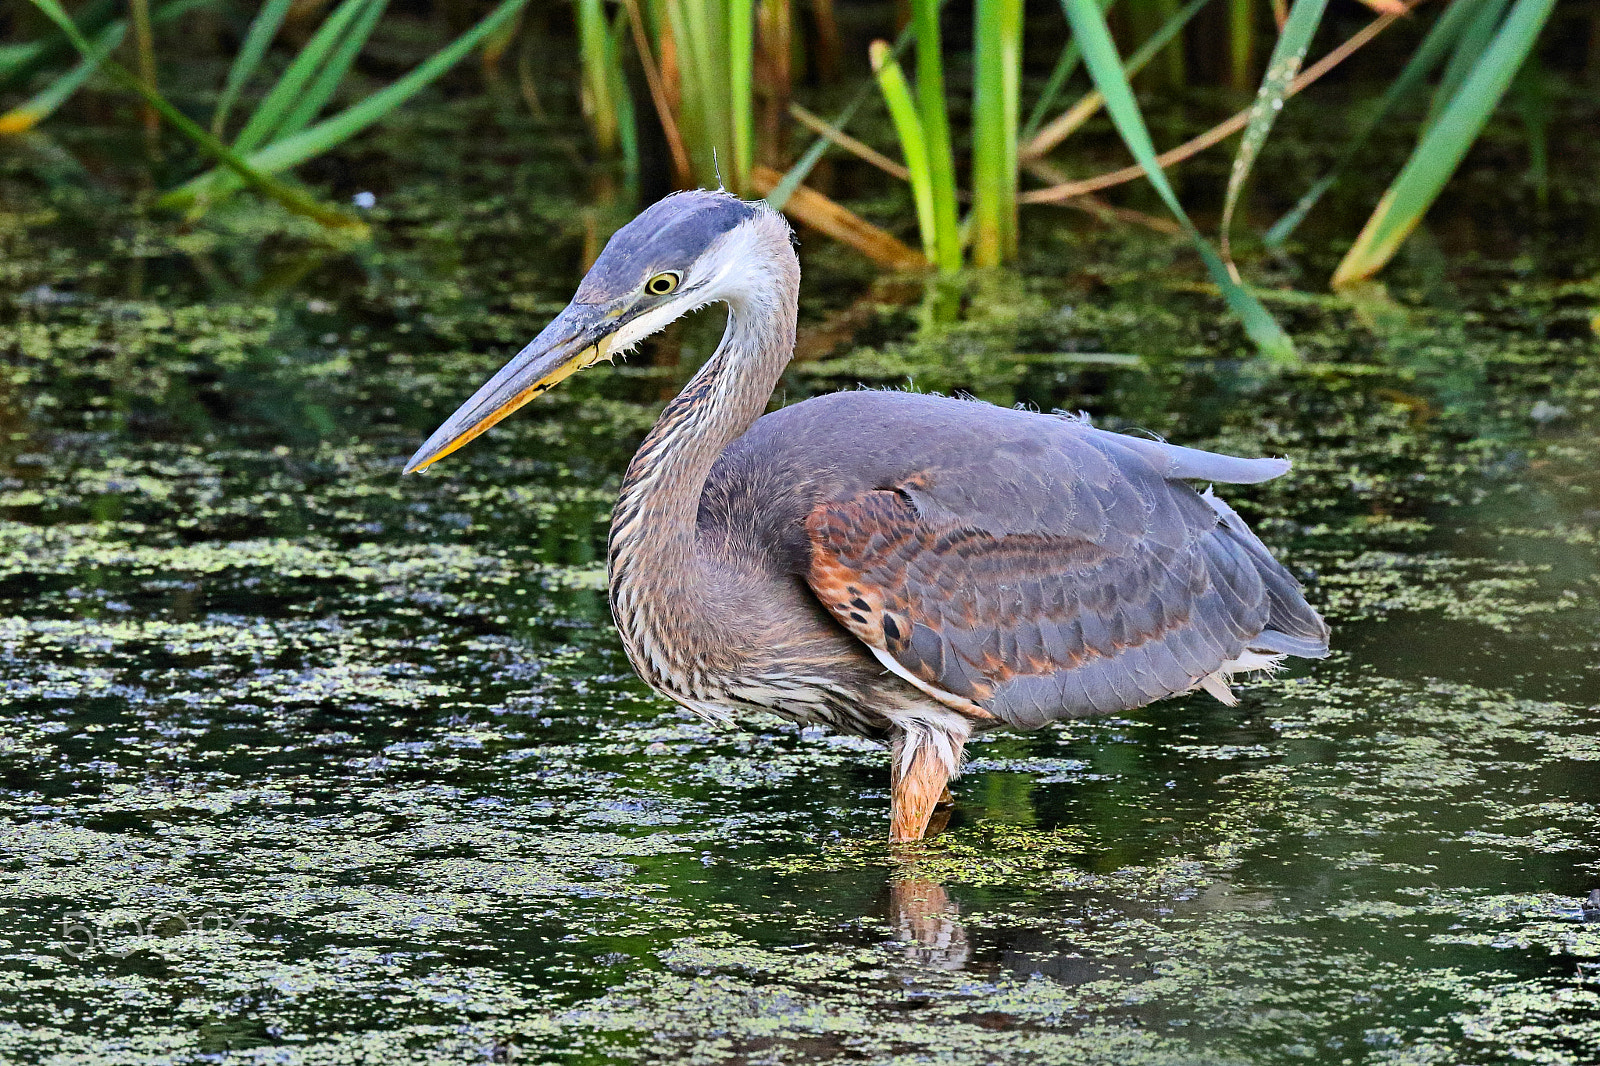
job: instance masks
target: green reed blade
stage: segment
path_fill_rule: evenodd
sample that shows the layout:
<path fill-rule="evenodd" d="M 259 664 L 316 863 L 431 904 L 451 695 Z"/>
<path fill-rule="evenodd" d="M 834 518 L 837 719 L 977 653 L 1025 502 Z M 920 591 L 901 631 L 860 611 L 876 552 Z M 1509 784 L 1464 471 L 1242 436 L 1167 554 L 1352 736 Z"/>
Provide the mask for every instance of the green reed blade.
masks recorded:
<path fill-rule="evenodd" d="M 1159 53 L 1164 59 L 1166 85 L 1176 89 L 1181 89 L 1187 86 L 1187 61 L 1182 44 L 1176 47 L 1165 48 Z M 1150 0 L 1154 12 L 1160 19 L 1157 31 L 1163 26 L 1170 24 L 1181 11 L 1178 0 Z"/>
<path fill-rule="evenodd" d="M 269 140 L 298 102 L 310 82 L 370 0 L 344 0 L 341 4 L 328 16 L 255 109 L 233 142 L 234 149 L 242 154 L 252 151 Z"/>
<path fill-rule="evenodd" d="M 220 138 L 224 135 L 227 121 L 233 105 L 243 87 L 255 72 L 275 37 L 293 0 L 267 0 L 251 23 L 239 53 L 229 70 L 224 88 L 218 100 L 211 123 L 211 132 Z"/>
<path fill-rule="evenodd" d="M 924 142 L 931 199 L 933 244 L 927 249 L 927 257 L 943 272 L 952 273 L 960 269 L 961 257 L 954 157 L 949 126 L 940 27 L 940 0 L 912 0 L 912 21 L 916 43 L 916 107 Z"/>
<path fill-rule="evenodd" d="M 1023 0 L 976 0 L 975 15 L 974 78 L 972 128 L 972 237 L 973 263 L 980 267 L 997 266 L 1014 258 L 1017 250 L 1018 127 L 1020 116 L 1020 74 L 1023 15 Z"/>
<path fill-rule="evenodd" d="M 897 61 L 893 57 L 887 42 L 874 41 L 869 50 L 870 61 L 898 138 L 909 176 L 924 254 L 942 270 L 953 272 L 959 269 L 959 245 L 956 246 L 956 262 L 950 267 L 936 260 L 940 245 L 931 171 L 924 129 L 910 88 Z"/>
<path fill-rule="evenodd" d="M 25 103 L 0 116 L 0 134 L 18 134 L 34 127 L 57 109 L 80 88 L 124 37 L 128 26 L 127 20 L 119 19 L 109 23 L 102 23 L 91 45 L 92 52 Z M 152 21 L 156 23 L 166 22 L 195 8 L 214 2 L 214 0 L 175 0 L 152 14 Z M 65 40 L 67 48 L 74 48 L 71 40 Z"/>
<path fill-rule="evenodd" d="M 26 44 L 0 48 L 0 88 L 18 79 L 30 76 L 63 50 L 70 54 L 77 50 L 72 40 L 64 35 L 52 34 L 40 40 Z M 125 19 L 107 21 L 119 5 L 120 0 L 97 0 L 87 5 L 76 22 L 81 34 L 98 34 L 114 25 L 127 26 Z M 194 9 L 212 4 L 218 0 L 173 0 L 152 13 L 151 20 L 154 24 L 166 23 Z"/>
<path fill-rule="evenodd" d="M 0 115 L 0 135 L 17 135 L 32 129 L 52 113 L 84 84 L 106 58 L 122 41 L 128 27 L 125 20 L 119 20 L 104 27 L 92 42 L 90 51 L 75 65 L 26 102 Z"/>
<path fill-rule="evenodd" d="M 325 225 L 353 229 L 362 234 L 366 233 L 366 224 L 357 218 L 322 204 L 304 193 L 254 168 L 229 147 L 186 116 L 156 91 L 146 86 L 137 76 L 115 61 L 108 59 L 101 62 L 103 68 L 125 86 L 145 100 L 180 133 L 207 153 L 219 159 L 239 185 L 251 187 L 291 211 L 312 218 Z M 65 33 L 75 48 L 85 56 L 92 54 L 92 45 L 87 41 L 56 0 L 30 0 Z"/>
<path fill-rule="evenodd" d="M 666 0 L 667 24 L 677 48 L 679 115 L 680 130 L 697 180 L 702 181 L 715 170 L 711 156 L 717 135 L 715 119 L 708 112 L 707 96 L 712 92 L 712 58 L 705 50 L 706 18 L 702 0 Z"/>
<path fill-rule="evenodd" d="M 728 116 L 731 127 L 731 141 L 734 190 L 742 194 L 749 191 L 750 174 L 754 165 L 754 96 L 753 81 L 755 10 L 753 0 L 728 0 L 727 21 L 727 46 L 728 78 L 725 91 L 729 98 Z"/>
<path fill-rule="evenodd" d="M 331 149 L 383 118 L 451 68 L 515 15 L 528 0 L 504 0 L 486 17 L 446 47 L 394 83 L 309 128 L 278 141 L 248 156 L 246 164 L 266 175 L 281 172 Z M 213 169 L 166 193 L 156 202 L 164 208 L 187 209 L 203 199 L 213 202 L 238 189 L 241 183 L 236 175 Z M 56 0 L 33 0 L 52 3 Z"/>
<path fill-rule="evenodd" d="M 717 180 L 718 148 L 726 143 L 724 113 L 718 90 L 724 83 L 716 76 L 725 43 L 714 31 L 712 24 L 716 13 L 708 8 L 714 0 L 670 0 L 668 7 L 674 36 L 679 46 L 680 94 L 686 119 L 684 132 L 701 181 Z"/>
<path fill-rule="evenodd" d="M 1233 279 L 1224 263 L 1189 219 L 1156 158 L 1155 149 L 1105 22 L 1094 0 L 1061 0 L 1076 38 L 1080 43 L 1090 75 L 1105 98 L 1107 110 L 1124 141 L 1159 194 L 1189 236 L 1228 305 L 1239 318 L 1247 334 L 1263 353 L 1278 362 L 1291 362 L 1297 359 L 1290 337 L 1254 295 Z"/>
<path fill-rule="evenodd" d="M 1230 52 L 1229 83 L 1232 88 L 1240 90 L 1247 89 L 1250 83 L 1255 41 L 1255 9 L 1254 0 L 1230 0 L 1229 17 L 1229 36 Z"/>
<path fill-rule="evenodd" d="M 1521 121 L 1528 138 L 1529 161 L 1528 176 L 1534 188 L 1536 202 L 1541 209 L 1549 206 L 1549 130 L 1553 115 L 1547 73 L 1535 52 L 1525 63 L 1510 89 L 1512 104 Z"/>
<path fill-rule="evenodd" d="M 1472 13 L 1460 33 L 1453 51 L 1431 99 L 1428 113 L 1424 123 L 1425 131 L 1437 121 L 1479 61 L 1493 39 L 1509 0 L 1476 0 L 1471 5 Z"/>
<path fill-rule="evenodd" d="M 1129 78 L 1141 71 L 1148 63 L 1165 49 L 1209 0 L 1192 0 L 1187 6 L 1174 10 L 1162 23 L 1131 55 L 1124 66 L 1124 71 Z"/>
<path fill-rule="evenodd" d="M 1481 131 L 1534 46 L 1552 10 L 1555 0 L 1517 0 L 1487 49 L 1436 122 L 1429 127 L 1403 169 L 1387 191 L 1332 278 L 1333 288 L 1343 288 L 1368 278 L 1383 268 L 1429 209 Z"/>
<path fill-rule="evenodd" d="M 785 173 L 779 182 L 765 198 L 766 203 L 775 210 L 782 211 L 790 196 L 804 181 L 816 164 L 834 143 L 826 137 L 818 136 L 807 149 Z M 852 98 L 830 123 L 835 129 L 843 130 L 863 105 L 875 95 L 876 83 L 870 82 L 859 87 Z M 899 58 L 914 38 L 915 22 L 907 25 L 897 37 L 890 54 Z"/>
<path fill-rule="evenodd" d="M 1037 133 L 1048 110 L 1055 105 L 1070 78 L 1081 64 L 1081 53 L 1075 41 L 1069 41 L 1060 54 L 1041 94 L 1035 102 L 1022 126 L 1020 138 L 1023 142 L 1030 142 Z"/>
<path fill-rule="evenodd" d="M 624 179 L 631 188 L 637 188 L 641 170 L 636 114 L 631 92 L 624 74 L 624 53 L 630 29 L 627 7 L 619 6 L 607 36 L 606 66 L 610 79 L 610 95 L 614 103 L 617 119 L 618 142 L 624 166 Z"/>
<path fill-rule="evenodd" d="M 1091 90 L 1034 136 L 1027 145 L 1026 154 L 1031 158 L 1047 153 L 1094 115 L 1104 105 L 1103 97 L 1098 90 Z M 1132 54 L 1123 66 L 1124 75 L 1130 80 L 1137 74 L 1176 37 L 1209 0 L 1192 0 L 1171 16 Z M 1103 5 L 1102 10 L 1106 10 L 1110 5 Z"/>
<path fill-rule="evenodd" d="M 575 11 L 578 33 L 582 94 L 582 107 L 599 151 L 608 156 L 615 152 L 619 130 L 616 105 L 611 92 L 614 81 L 608 55 L 609 30 L 602 0 L 576 0 Z"/>
<path fill-rule="evenodd" d="M 154 49 L 154 36 L 150 13 L 149 0 L 128 0 L 129 19 L 133 30 L 135 59 L 138 77 L 152 93 L 159 92 L 157 66 Z M 142 109 L 147 155 L 151 160 L 159 157 L 160 119 L 153 109 Z"/>
<path fill-rule="evenodd" d="M 355 22 L 339 43 L 334 53 L 318 72 L 307 89 L 272 134 L 273 140 L 279 140 L 302 130 L 314 120 L 332 98 L 363 49 L 386 9 L 388 0 L 368 0 Z"/>
<path fill-rule="evenodd" d="M 1280 247 L 1298 226 L 1326 192 L 1335 185 L 1373 133 L 1398 104 L 1414 91 L 1442 60 L 1462 28 L 1480 4 L 1482 0 L 1457 0 L 1443 11 L 1394 81 L 1387 88 L 1376 107 L 1366 114 L 1336 161 L 1322 177 L 1318 179 L 1293 207 L 1266 232 L 1262 240 L 1268 248 Z"/>
<path fill-rule="evenodd" d="M 1029 147 L 1025 150 L 1030 154 L 1036 154 L 1033 143 L 1044 120 L 1044 116 L 1057 102 L 1068 81 L 1081 64 L 1081 52 L 1075 40 L 1069 40 L 1059 56 L 1042 92 L 1023 124 L 1019 140 Z M 1102 12 L 1108 10 L 1117 0 L 1099 0 Z"/>
<path fill-rule="evenodd" d="M 71 55 L 75 49 L 71 37 L 50 33 L 30 42 L 0 47 L 0 87 L 28 77 L 61 55 Z M 122 0 L 94 0 L 79 11 L 76 22 L 82 33 L 97 34 L 106 27 L 123 6 Z"/>
<path fill-rule="evenodd" d="M 1238 147 L 1228 183 L 1219 231 L 1222 257 L 1236 276 L 1231 253 L 1231 227 L 1234 214 L 1246 180 L 1281 109 L 1291 84 L 1298 73 L 1326 7 L 1326 0 L 1295 0 L 1272 53 L 1252 107 L 1247 126 Z"/>

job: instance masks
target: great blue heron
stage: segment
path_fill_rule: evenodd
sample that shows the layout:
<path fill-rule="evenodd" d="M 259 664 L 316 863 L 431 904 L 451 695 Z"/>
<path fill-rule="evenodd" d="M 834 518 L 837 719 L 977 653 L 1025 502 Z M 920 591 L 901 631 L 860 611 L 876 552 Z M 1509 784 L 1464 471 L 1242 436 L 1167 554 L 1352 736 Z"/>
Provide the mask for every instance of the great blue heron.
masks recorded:
<path fill-rule="evenodd" d="M 564 311 L 430 436 L 405 468 L 417 471 L 449 454 L 570 374 L 627 351 L 675 319 L 716 301 L 728 306 L 721 345 L 663 412 L 627 469 L 611 524 L 608 562 L 612 610 L 631 662 L 652 688 L 710 719 L 760 711 L 886 741 L 891 748 L 891 840 L 921 839 L 973 732 L 1125 710 L 1200 687 L 1229 704 L 1232 673 L 1271 666 L 1284 656 L 1325 657 L 1329 630 L 1290 575 L 1225 502 L 1181 479 L 1253 484 L 1287 472 L 1287 460 L 1235 458 L 1091 428 L 1086 420 L 895 391 L 855 391 L 822 396 L 762 415 L 794 348 L 799 276 L 790 228 L 771 208 L 717 191 L 670 195 L 614 234 Z"/>

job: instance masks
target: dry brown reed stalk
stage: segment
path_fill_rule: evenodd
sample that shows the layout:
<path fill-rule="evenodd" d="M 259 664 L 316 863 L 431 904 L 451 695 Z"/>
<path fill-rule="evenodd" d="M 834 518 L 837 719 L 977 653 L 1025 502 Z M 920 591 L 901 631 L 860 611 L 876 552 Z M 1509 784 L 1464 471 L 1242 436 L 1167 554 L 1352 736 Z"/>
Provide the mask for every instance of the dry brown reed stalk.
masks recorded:
<path fill-rule="evenodd" d="M 137 61 L 136 66 L 139 80 L 150 93 L 158 92 L 152 28 L 148 0 L 129 0 L 129 9 L 134 31 L 134 39 Z M 142 100 L 139 107 L 143 124 L 147 153 L 153 159 L 160 155 L 160 117 L 154 107 Z"/>
<path fill-rule="evenodd" d="M 813 25 L 816 38 L 814 46 L 810 51 L 815 61 L 818 75 L 824 81 L 833 81 L 838 78 L 842 64 L 843 48 L 834 9 L 834 0 L 812 0 Z"/>
<path fill-rule="evenodd" d="M 903 181 L 910 181 L 909 169 L 898 163 L 857 139 L 834 126 L 799 104 L 790 103 L 788 110 L 789 115 L 808 129 L 891 176 Z"/>
<path fill-rule="evenodd" d="M 638 0 L 625 0 L 631 31 L 650 93 L 672 156 L 675 178 L 679 184 L 687 183 L 691 174 L 690 160 L 674 117 L 674 108 L 665 84 L 661 69 L 656 63 L 650 46 Z M 663 49 L 665 54 L 671 36 L 664 34 Z"/>
<path fill-rule="evenodd" d="M 927 271 L 932 266 L 923 254 L 819 192 L 800 184 L 785 202 L 784 212 L 796 220 L 855 249 L 881 265 L 900 271 Z M 757 192 L 765 196 L 775 189 L 784 176 L 769 166 L 758 165 L 752 169 L 751 181 Z"/>

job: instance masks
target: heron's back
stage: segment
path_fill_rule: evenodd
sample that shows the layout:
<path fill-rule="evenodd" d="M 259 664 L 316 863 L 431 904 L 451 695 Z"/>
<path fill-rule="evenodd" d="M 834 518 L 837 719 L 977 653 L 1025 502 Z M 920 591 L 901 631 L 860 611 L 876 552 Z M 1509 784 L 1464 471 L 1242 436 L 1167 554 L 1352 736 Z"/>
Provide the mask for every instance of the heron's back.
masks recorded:
<path fill-rule="evenodd" d="M 1184 690 L 1250 651 L 1320 657 L 1327 652 L 1327 628 L 1294 580 L 1231 509 L 1178 479 L 1259 482 L 1287 471 L 1284 460 L 1235 458 L 1097 430 L 1083 421 L 934 396 L 864 391 L 822 396 L 767 415 L 725 450 L 707 482 L 699 513 L 703 538 L 759 562 L 773 581 L 805 580 L 836 619 L 899 674 L 1014 726 L 1035 727 L 1055 718 L 1126 709 Z"/>

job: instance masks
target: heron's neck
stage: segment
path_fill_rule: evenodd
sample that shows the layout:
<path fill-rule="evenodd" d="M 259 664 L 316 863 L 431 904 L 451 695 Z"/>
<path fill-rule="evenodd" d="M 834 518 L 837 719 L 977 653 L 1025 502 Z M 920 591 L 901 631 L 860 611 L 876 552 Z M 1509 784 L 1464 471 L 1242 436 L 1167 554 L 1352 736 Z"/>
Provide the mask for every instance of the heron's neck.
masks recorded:
<path fill-rule="evenodd" d="M 678 396 L 668 404 L 629 465 L 613 517 L 609 560 L 614 611 L 626 637 L 632 624 L 650 624 L 651 605 L 667 616 L 656 620 L 678 632 L 713 613 L 707 575 L 697 556 L 697 514 L 706 479 L 719 454 L 761 415 L 793 351 L 798 298 L 799 267 L 782 220 L 774 214 L 773 224 L 759 227 L 740 258 L 739 282 L 726 290 L 730 319 L 719 347 Z M 649 605 L 634 590 L 643 582 L 650 588 Z"/>

